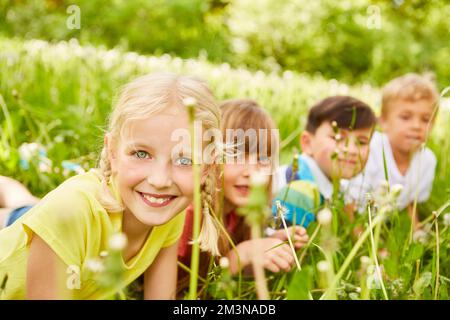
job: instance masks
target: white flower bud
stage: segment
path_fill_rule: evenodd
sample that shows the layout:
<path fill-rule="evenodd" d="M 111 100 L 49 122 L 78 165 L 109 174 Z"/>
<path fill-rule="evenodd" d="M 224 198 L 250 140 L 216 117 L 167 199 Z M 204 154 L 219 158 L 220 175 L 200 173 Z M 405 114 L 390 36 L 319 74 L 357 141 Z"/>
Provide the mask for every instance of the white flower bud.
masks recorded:
<path fill-rule="evenodd" d="M 219 261 L 220 267 L 224 269 L 225 269 L 229 268 L 229 262 L 228 258 L 224 257 L 222 257 Z"/>
<path fill-rule="evenodd" d="M 392 195 L 396 197 L 399 196 L 403 189 L 403 185 L 399 184 L 395 184 L 391 187 L 391 191 Z"/>
<path fill-rule="evenodd" d="M 365 269 L 367 269 L 367 268 L 371 263 L 371 259 L 367 256 L 361 256 L 360 259 L 361 267 Z"/>
<path fill-rule="evenodd" d="M 322 260 L 317 263 L 317 267 L 318 271 L 324 273 L 328 271 L 329 269 L 330 271 L 330 263 L 329 265 L 328 261 Z"/>
<path fill-rule="evenodd" d="M 428 233 L 421 229 L 417 229 L 413 234 L 413 239 L 416 243 L 417 242 L 424 244 L 428 241 Z"/>
<path fill-rule="evenodd" d="M 447 213 L 443 215 L 443 221 L 445 226 L 450 226 L 450 213 Z"/>
<path fill-rule="evenodd" d="M 183 104 L 187 107 L 191 106 L 195 106 L 197 103 L 196 99 L 192 97 L 186 97 L 188 98 L 184 98 L 182 102 L 183 102 Z"/>
<path fill-rule="evenodd" d="M 324 208 L 318 212 L 317 217 L 318 222 L 322 225 L 327 225 L 331 223 L 332 217 L 332 213 L 330 209 L 326 207 Z"/>
<path fill-rule="evenodd" d="M 127 239 L 125 235 L 122 233 L 115 233 L 109 240 L 109 245 L 110 249 L 119 251 L 124 249 L 127 243 Z"/>

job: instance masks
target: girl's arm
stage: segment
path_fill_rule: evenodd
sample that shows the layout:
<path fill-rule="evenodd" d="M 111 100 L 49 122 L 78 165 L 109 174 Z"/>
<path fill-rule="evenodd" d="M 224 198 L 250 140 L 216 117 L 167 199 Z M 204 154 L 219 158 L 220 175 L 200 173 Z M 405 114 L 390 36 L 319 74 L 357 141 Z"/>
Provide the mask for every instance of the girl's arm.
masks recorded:
<path fill-rule="evenodd" d="M 43 239 L 34 233 L 30 246 L 27 268 L 26 283 L 26 295 L 27 299 L 39 299 L 43 300 L 56 299 L 66 299 L 71 298 L 71 293 L 69 289 L 66 285 L 67 283 L 66 267 L 63 262 Z"/>
<path fill-rule="evenodd" d="M 158 254 L 154 261 L 144 274 L 144 299 L 148 300 L 152 300 L 175 299 L 176 295 L 177 271 L 177 263 L 178 241 L 170 246 L 162 249 Z"/>

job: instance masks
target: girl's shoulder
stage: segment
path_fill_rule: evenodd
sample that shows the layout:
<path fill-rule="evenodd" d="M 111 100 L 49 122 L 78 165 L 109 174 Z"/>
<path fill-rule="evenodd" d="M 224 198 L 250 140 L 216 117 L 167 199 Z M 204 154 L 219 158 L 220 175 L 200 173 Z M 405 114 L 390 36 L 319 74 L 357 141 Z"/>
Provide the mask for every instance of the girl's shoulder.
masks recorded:
<path fill-rule="evenodd" d="M 87 219 L 91 220 L 94 215 L 102 214 L 106 212 L 99 200 L 99 195 L 103 190 L 101 179 L 93 169 L 88 172 L 79 174 L 66 180 L 56 188 L 43 197 L 38 204 L 33 207 L 30 211 L 44 215 L 49 217 L 54 216 L 60 219 L 74 220 Z"/>
<path fill-rule="evenodd" d="M 91 169 L 91 170 L 85 173 L 81 173 L 66 180 L 53 190 L 46 195 L 43 200 L 49 197 L 64 197 L 68 202 L 75 200 L 82 201 L 82 199 L 95 199 L 97 194 L 102 190 L 102 182 L 100 177 L 95 169 Z"/>

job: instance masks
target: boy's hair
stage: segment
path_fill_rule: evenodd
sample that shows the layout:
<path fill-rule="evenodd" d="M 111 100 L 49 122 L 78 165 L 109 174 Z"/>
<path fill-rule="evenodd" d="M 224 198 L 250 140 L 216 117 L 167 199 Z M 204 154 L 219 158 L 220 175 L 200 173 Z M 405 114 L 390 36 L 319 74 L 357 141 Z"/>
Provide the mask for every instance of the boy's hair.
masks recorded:
<path fill-rule="evenodd" d="M 433 104 L 438 100 L 439 94 L 431 74 L 420 75 L 415 73 L 409 73 L 392 80 L 385 85 L 382 91 L 382 96 L 381 117 L 386 116 L 390 109 L 393 101 L 398 100 L 413 102 L 421 100 L 426 100 Z"/>
<path fill-rule="evenodd" d="M 278 135 L 272 140 L 272 135 L 276 129 L 275 124 L 268 112 L 267 112 L 255 101 L 251 99 L 231 99 L 221 102 L 220 109 L 222 114 L 221 121 L 221 129 L 224 142 L 233 142 L 233 144 L 245 143 L 245 153 L 253 153 L 263 149 L 267 150 L 267 156 L 271 157 L 273 151 L 278 152 Z M 244 132 L 250 129 L 256 131 L 256 144 L 251 143 L 248 136 L 245 136 L 245 141 L 238 141 L 238 137 L 233 136 L 233 141 L 226 141 L 227 135 L 227 130 L 243 130 Z M 260 130 L 267 130 L 266 140 L 261 141 L 259 131 Z M 263 142 L 267 146 L 260 146 Z M 273 142 L 275 145 L 271 146 Z M 273 155 L 276 156 L 275 152 Z"/>
<path fill-rule="evenodd" d="M 309 112 L 306 127 L 307 131 L 313 134 L 316 132 L 317 128 L 325 122 L 336 122 L 338 128 L 343 129 L 360 129 L 373 127 L 376 123 L 376 116 L 370 107 L 365 103 L 351 96 L 331 96 L 320 101 L 311 108 Z"/>
<path fill-rule="evenodd" d="M 195 77 L 166 73 L 156 73 L 142 76 L 124 86 L 119 96 L 109 120 L 107 132 L 112 143 L 117 143 L 130 121 L 147 118 L 167 108 L 175 106 L 184 108 L 183 99 L 192 98 L 196 99 L 195 108 L 195 119 L 201 122 L 204 130 L 213 129 L 220 130 L 220 111 L 213 95 L 207 84 L 202 80 Z M 208 207 L 214 208 L 213 198 L 216 190 L 215 169 L 213 164 L 202 188 L 203 218 L 202 230 L 198 240 L 203 251 L 211 251 L 215 256 L 219 254 L 217 247 L 217 231 L 213 221 L 209 214 Z M 111 166 L 106 145 L 104 144 L 99 163 L 100 174 L 105 192 L 98 195 L 100 202 L 108 212 L 119 212 L 124 210 L 122 204 L 117 202 L 109 191 L 107 186 L 112 176 Z M 212 136 L 210 143 L 218 144 Z"/>

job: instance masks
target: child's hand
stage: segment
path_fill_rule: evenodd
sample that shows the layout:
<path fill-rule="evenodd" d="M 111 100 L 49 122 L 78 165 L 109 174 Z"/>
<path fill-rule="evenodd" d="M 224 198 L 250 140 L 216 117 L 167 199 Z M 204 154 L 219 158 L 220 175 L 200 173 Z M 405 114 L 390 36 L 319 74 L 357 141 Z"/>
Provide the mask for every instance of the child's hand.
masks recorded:
<path fill-rule="evenodd" d="M 309 238 L 309 237 L 305 228 L 300 226 L 295 226 L 295 231 L 293 226 L 288 228 L 288 232 L 294 245 L 296 249 L 298 249 L 302 247 L 308 242 Z M 287 241 L 288 240 L 287 236 L 286 231 L 285 229 L 277 229 L 270 237 L 279 239 L 283 241 Z"/>
<path fill-rule="evenodd" d="M 282 270 L 287 272 L 290 271 L 295 262 L 291 248 L 281 240 L 276 238 L 261 238 L 263 239 L 248 240 L 241 243 L 236 247 L 240 260 L 240 267 L 242 268 L 251 264 L 255 249 L 259 250 L 259 253 L 262 257 L 262 263 L 264 268 L 276 273 Z M 238 268 L 236 253 L 233 249 L 227 254 L 230 261 L 230 269 L 233 273 L 237 272 Z"/>
<path fill-rule="evenodd" d="M 293 254 L 291 248 L 286 244 L 280 244 L 285 241 L 275 238 L 264 238 L 251 241 L 257 241 L 257 242 L 255 247 L 260 248 L 262 257 L 263 263 L 264 268 L 276 273 L 282 270 L 289 272 L 294 264 L 295 262 Z"/>

